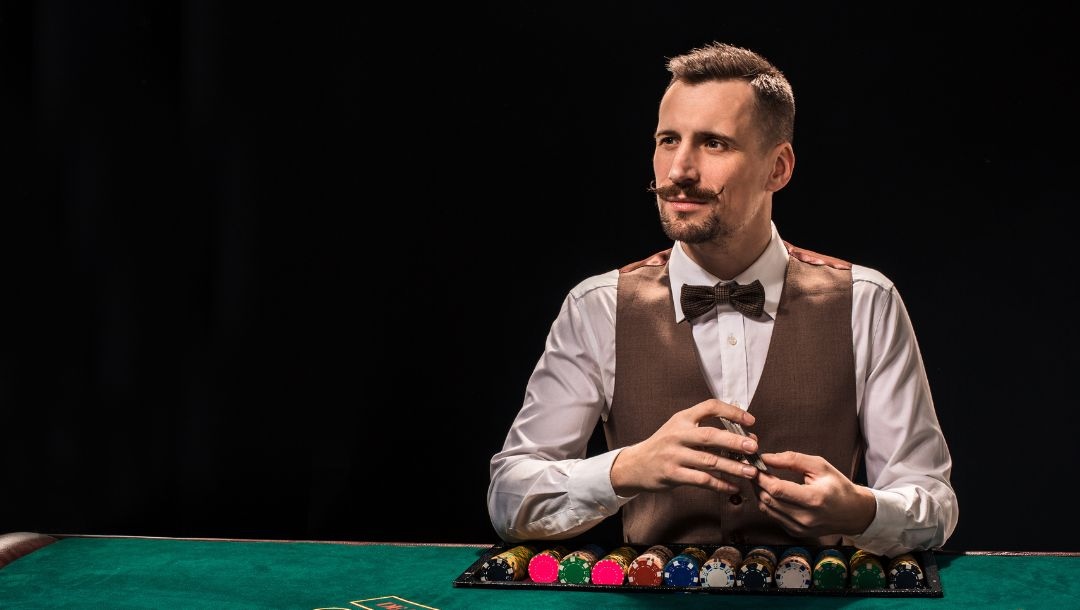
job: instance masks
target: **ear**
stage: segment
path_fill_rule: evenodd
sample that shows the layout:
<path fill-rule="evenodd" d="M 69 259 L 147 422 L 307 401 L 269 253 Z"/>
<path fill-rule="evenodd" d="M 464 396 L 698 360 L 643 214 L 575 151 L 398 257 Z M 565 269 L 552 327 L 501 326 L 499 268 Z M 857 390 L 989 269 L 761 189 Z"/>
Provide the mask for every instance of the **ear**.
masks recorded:
<path fill-rule="evenodd" d="M 793 148 L 790 142 L 785 142 L 775 146 L 770 153 L 770 157 L 774 160 L 772 169 L 766 180 L 765 189 L 771 192 L 775 192 L 781 190 L 790 180 L 793 172 L 795 160 Z"/>

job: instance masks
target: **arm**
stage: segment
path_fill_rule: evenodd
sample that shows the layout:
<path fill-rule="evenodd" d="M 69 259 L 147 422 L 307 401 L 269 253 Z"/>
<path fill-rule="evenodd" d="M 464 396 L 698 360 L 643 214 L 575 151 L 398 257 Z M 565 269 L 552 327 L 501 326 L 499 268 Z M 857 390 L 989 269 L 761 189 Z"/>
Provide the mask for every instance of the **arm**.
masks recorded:
<path fill-rule="evenodd" d="M 618 451 L 586 458 L 587 444 L 597 423 L 606 411 L 614 365 L 614 322 L 616 273 L 586 280 L 567 296 L 550 330 L 542 354 L 528 382 L 524 402 L 508 432 L 501 451 L 490 462 L 490 480 L 487 497 L 489 515 L 498 536 L 509 541 L 569 538 L 587 530 L 617 511 L 627 499 L 615 496 L 608 474 Z"/>
<path fill-rule="evenodd" d="M 804 483 L 800 485 L 760 474 L 759 508 L 774 517 L 793 534 L 815 536 L 842 534 L 848 537 L 848 543 L 878 554 L 893 555 L 910 550 L 940 547 L 954 530 L 957 519 L 956 497 L 950 483 L 951 458 L 938 422 L 917 342 L 904 304 L 890 282 L 878 274 L 855 293 L 856 353 L 867 355 L 857 367 L 861 374 L 860 423 L 865 442 L 868 488 L 856 485 L 821 458 L 789 452 L 762 456 L 768 465 L 803 473 Z"/>
<path fill-rule="evenodd" d="M 952 535 L 958 519 L 957 499 L 950 480 L 952 462 L 950 453 L 938 421 L 920 351 L 906 307 L 894 287 L 890 284 L 875 318 L 860 419 L 866 444 L 866 464 L 868 484 L 876 499 L 876 516 L 867 529 L 851 539 L 853 544 L 881 554 L 894 554 L 908 550 L 938 548 Z"/>

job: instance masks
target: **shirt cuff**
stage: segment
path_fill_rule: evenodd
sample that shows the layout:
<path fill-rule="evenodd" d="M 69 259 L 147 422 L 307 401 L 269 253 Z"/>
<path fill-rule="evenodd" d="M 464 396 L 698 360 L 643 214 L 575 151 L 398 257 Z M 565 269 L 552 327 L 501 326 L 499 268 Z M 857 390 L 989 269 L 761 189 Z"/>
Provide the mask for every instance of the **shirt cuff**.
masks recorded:
<path fill-rule="evenodd" d="M 582 460 L 574 466 L 568 479 L 568 491 L 573 504 L 584 508 L 588 512 L 592 512 L 605 516 L 611 516 L 632 498 L 619 496 L 615 493 L 610 480 L 610 472 L 612 465 L 622 448 L 620 448 Z"/>
<path fill-rule="evenodd" d="M 871 489 L 876 501 L 876 510 L 875 517 L 865 531 L 856 536 L 850 537 L 851 544 L 868 552 L 880 555 L 887 555 L 896 551 L 902 533 L 907 526 L 906 501 L 903 495 L 894 492 Z"/>

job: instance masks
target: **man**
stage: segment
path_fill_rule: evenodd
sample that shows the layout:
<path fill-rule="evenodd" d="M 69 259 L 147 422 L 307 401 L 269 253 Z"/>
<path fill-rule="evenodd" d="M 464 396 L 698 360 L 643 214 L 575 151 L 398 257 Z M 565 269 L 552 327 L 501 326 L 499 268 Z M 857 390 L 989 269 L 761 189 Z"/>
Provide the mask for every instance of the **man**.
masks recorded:
<path fill-rule="evenodd" d="M 746 49 L 716 42 L 667 62 L 672 78 L 660 102 L 653 160 L 656 198 L 662 227 L 674 244 L 670 250 L 580 283 L 570 292 L 553 324 L 544 351 L 528 383 L 525 401 L 500 451 L 492 458 L 488 508 L 496 532 L 507 541 L 564 539 L 581 534 L 620 511 L 626 543 L 849 544 L 883 556 L 942 546 L 956 526 L 958 506 L 950 481 L 951 457 L 939 426 L 921 356 L 905 306 L 890 280 L 875 270 L 797 248 L 781 239 L 771 216 L 773 196 L 793 175 L 794 96 L 786 77 L 764 57 Z M 587 443 L 600 418 L 610 451 L 586 458 Z M 864 463 L 867 485 L 853 482 Z M 759 451 L 766 472 L 752 466 Z"/>

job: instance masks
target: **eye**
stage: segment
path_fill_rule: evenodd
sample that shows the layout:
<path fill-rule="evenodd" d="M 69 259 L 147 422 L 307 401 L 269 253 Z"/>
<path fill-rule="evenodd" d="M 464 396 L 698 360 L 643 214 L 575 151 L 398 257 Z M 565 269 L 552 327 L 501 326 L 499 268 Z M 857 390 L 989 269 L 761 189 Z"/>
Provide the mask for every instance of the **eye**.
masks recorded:
<path fill-rule="evenodd" d="M 722 139 L 714 138 L 710 138 L 705 143 L 705 147 L 710 149 L 719 150 L 727 150 L 729 147 L 727 141 Z"/>
<path fill-rule="evenodd" d="M 658 136 L 656 140 L 657 147 L 668 147 L 673 146 L 678 142 L 674 136 Z"/>

